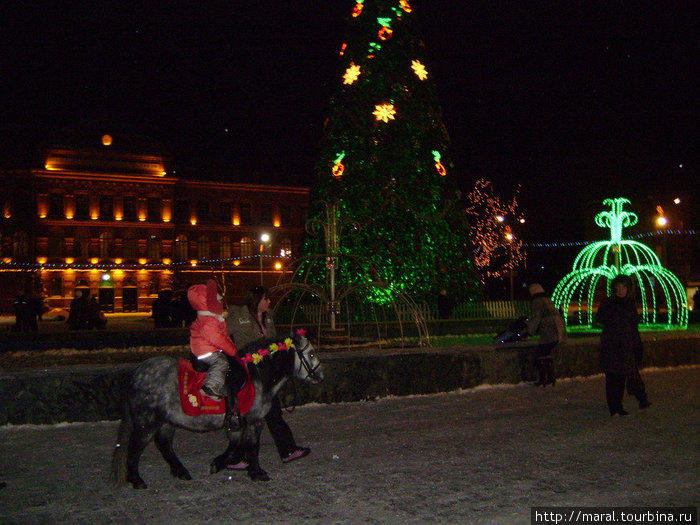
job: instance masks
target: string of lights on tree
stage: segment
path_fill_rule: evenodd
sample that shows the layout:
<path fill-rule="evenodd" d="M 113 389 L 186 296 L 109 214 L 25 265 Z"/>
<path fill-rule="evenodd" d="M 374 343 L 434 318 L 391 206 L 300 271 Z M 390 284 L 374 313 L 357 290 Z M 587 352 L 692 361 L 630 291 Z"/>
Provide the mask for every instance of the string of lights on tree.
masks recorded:
<path fill-rule="evenodd" d="M 524 218 L 518 208 L 517 198 L 518 190 L 510 202 L 503 203 L 495 193 L 492 183 L 485 179 L 478 179 L 475 184 L 474 188 L 467 196 L 468 205 L 466 211 L 470 218 L 471 226 L 469 233 L 470 239 L 474 252 L 474 261 L 483 283 L 488 278 L 496 278 L 501 277 L 519 266 L 525 258 L 524 246 L 517 238 L 512 228 L 511 224 L 524 222 Z"/>
<path fill-rule="evenodd" d="M 338 272 L 337 279 L 352 282 L 366 282 L 372 279 L 372 268 L 377 267 L 385 280 L 415 298 L 433 299 L 441 288 L 448 288 L 455 297 L 470 298 L 477 294 L 478 281 L 465 240 L 467 236 L 466 214 L 452 197 L 457 189 L 450 177 L 452 166 L 448 153 L 449 137 L 443 123 L 435 85 L 430 73 L 425 46 L 420 38 L 411 3 L 405 0 L 357 0 L 349 15 L 346 39 L 340 50 L 340 64 L 337 87 L 325 125 L 321 154 L 311 195 L 310 218 L 316 221 L 324 216 L 323 202 L 338 202 L 338 221 L 359 223 L 360 227 L 344 230 L 339 239 L 339 253 L 365 256 L 370 263 L 360 272 L 348 269 L 350 275 Z M 324 253 L 321 239 L 307 239 L 304 250 L 307 255 Z"/>

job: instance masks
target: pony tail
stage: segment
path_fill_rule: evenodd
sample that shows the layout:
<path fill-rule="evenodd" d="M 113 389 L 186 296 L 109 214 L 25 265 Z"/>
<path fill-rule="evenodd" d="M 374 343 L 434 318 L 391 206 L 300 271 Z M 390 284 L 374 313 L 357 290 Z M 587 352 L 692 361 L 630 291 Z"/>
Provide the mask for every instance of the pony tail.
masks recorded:
<path fill-rule="evenodd" d="M 121 405 L 122 417 L 118 432 L 117 441 L 113 451 L 110 478 L 113 486 L 118 487 L 126 484 L 127 472 L 127 461 L 129 445 L 133 429 L 133 421 L 131 415 L 131 411 L 128 400 L 127 390 L 125 387 L 122 391 L 122 400 Z"/>

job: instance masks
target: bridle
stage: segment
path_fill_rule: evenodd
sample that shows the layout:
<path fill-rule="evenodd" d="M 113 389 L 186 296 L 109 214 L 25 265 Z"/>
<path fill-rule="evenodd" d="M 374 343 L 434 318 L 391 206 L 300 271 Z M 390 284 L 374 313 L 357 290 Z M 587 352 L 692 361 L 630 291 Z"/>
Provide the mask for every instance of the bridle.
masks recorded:
<path fill-rule="evenodd" d="M 317 372 L 321 365 L 320 361 L 314 368 L 303 353 L 312 345 L 307 339 L 305 339 L 305 345 L 301 348 L 296 349 L 297 356 L 299 357 L 299 367 L 296 372 L 297 376 L 300 373 L 303 367 L 307 374 L 304 380 L 310 382 L 314 381 L 319 382 L 323 379 Z"/>

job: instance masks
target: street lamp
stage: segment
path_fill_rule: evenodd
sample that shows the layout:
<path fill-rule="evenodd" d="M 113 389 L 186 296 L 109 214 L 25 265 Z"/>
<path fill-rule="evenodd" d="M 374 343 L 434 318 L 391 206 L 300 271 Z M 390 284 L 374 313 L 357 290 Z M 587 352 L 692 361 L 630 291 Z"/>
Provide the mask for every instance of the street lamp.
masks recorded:
<path fill-rule="evenodd" d="M 510 292 L 510 298 L 511 302 L 514 301 L 514 285 L 513 252 L 513 247 L 514 237 L 511 230 L 509 226 L 506 226 L 506 232 L 505 237 L 508 244 L 509 252 L 509 264 L 510 268 L 509 270 Z"/>
<path fill-rule="evenodd" d="M 270 235 L 266 233 L 261 233 L 259 240 L 259 250 L 260 272 L 260 285 L 263 286 L 263 255 L 264 251 L 265 243 L 269 242 L 270 238 Z"/>

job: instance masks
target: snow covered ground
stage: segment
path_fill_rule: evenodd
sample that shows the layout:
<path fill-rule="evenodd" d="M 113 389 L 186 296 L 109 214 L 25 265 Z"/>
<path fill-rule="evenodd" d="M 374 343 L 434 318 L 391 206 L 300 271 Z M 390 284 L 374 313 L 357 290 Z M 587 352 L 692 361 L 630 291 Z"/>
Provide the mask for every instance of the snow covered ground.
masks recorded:
<path fill-rule="evenodd" d="M 286 416 L 300 444 L 312 447 L 311 456 L 284 466 L 279 460 L 266 430 L 260 456 L 273 481 L 255 484 L 240 472 L 208 474 L 209 460 L 225 448 L 223 433 L 195 434 L 180 430 L 175 439 L 175 448 L 195 479 L 191 481 L 175 480 L 152 444 L 143 455 L 141 474 L 150 487 L 144 491 L 109 486 L 108 477 L 111 450 L 116 436 L 117 422 L 0 427 L 0 480 L 8 484 L 0 493 L 0 524 L 91 523 L 324 523 L 382 524 L 427 523 L 530 523 L 531 506 L 697 506 L 700 494 L 697 475 L 700 438 L 700 366 L 643 371 L 652 407 L 640 413 L 631 397 L 624 400 L 630 415 L 623 418 L 607 416 L 602 376 L 559 381 L 555 388 L 535 388 L 530 385 L 484 387 L 455 393 L 382 399 L 378 401 L 301 407 Z"/>

